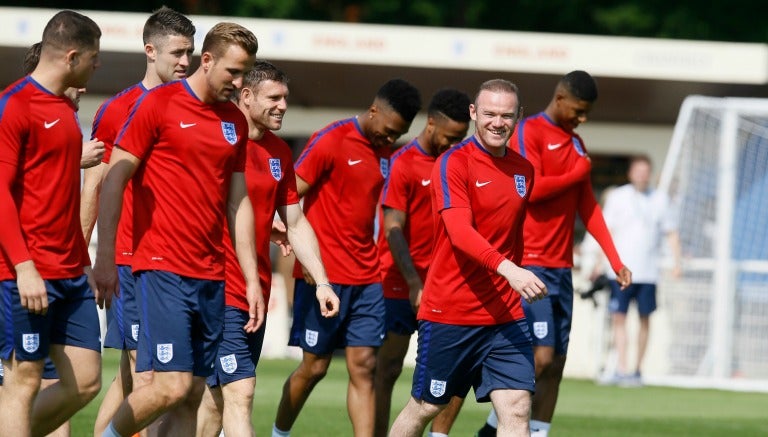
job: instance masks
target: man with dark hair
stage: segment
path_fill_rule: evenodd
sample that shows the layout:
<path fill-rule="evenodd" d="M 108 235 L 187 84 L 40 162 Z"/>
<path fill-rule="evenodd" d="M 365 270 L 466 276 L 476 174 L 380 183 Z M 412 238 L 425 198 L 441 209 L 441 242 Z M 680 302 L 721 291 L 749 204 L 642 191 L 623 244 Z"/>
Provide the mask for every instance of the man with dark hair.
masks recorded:
<path fill-rule="evenodd" d="M 238 106 L 246 117 L 249 127 L 245 173 L 248 190 L 248 206 L 243 215 L 243 220 L 254 228 L 258 261 L 258 275 L 265 302 L 269 302 L 272 274 L 269 245 L 275 211 L 285 224 L 288 239 L 297 258 L 320 283 L 329 283 L 320 257 L 317 239 L 299 204 L 291 150 L 287 144 L 272 132 L 280 129 L 287 107 L 288 77 L 268 61 L 257 61 L 252 70 L 245 75 L 242 88 L 237 93 Z M 238 265 L 235 252 L 227 237 L 224 242 L 226 250 L 226 302 L 223 340 L 217 351 L 214 374 L 207 379 L 208 387 L 198 414 L 198 437 L 218 437 L 222 427 L 226 435 L 237 436 L 255 435 L 251 421 L 256 369 L 264 340 L 265 324 L 254 331 L 244 330 L 248 317 L 248 305 L 244 276 Z M 316 296 L 323 317 L 334 317 L 338 314 L 339 300 L 330 287 L 317 287 Z"/>
<path fill-rule="evenodd" d="M 375 354 L 384 337 L 384 307 L 377 250 L 374 238 L 374 222 L 380 193 L 388 172 L 391 147 L 400 136 L 407 132 L 414 117 L 420 108 L 420 94 L 412 85 L 402 79 L 392 79 L 382 86 L 367 111 L 356 117 L 334 122 L 313 135 L 295 165 L 298 194 L 304 197 L 304 212 L 318 235 L 322 259 L 328 271 L 329 283 L 303 273 L 298 262 L 294 271 L 296 278 L 293 325 L 289 344 L 300 346 L 304 351 L 301 363 L 285 383 L 272 434 L 282 436 L 288 435 L 300 411 L 315 385 L 325 376 L 335 348 L 345 348 L 350 381 L 348 389 L 348 409 L 355 435 L 372 435 L 374 430 L 375 408 L 374 386 Z M 316 287 L 331 287 L 341 300 L 339 317 L 330 319 L 323 317 L 314 297 Z"/>
<path fill-rule="evenodd" d="M 521 297 L 530 303 L 546 295 L 545 285 L 532 273 L 520 267 L 523 248 L 521 232 L 527 202 L 533 182 L 533 168 L 529 162 L 507 149 L 506 145 L 516 125 L 521 109 L 517 87 L 507 80 L 494 79 L 483 83 L 469 111 L 477 130 L 473 136 L 444 153 L 433 167 L 431 178 L 432 213 L 435 221 L 433 260 L 428 272 L 418 313 L 419 328 L 417 360 L 410 399 L 393 424 L 391 436 L 421 436 L 426 425 L 456 396 L 464 398 L 473 386 L 478 402 L 492 402 L 500 417 L 499 425 L 505 435 L 527 435 L 532 392 L 534 387 L 534 369 L 530 335 L 521 304 Z"/>
<path fill-rule="evenodd" d="M 573 295 L 572 275 L 575 216 L 579 215 L 589 231 L 600 244 L 607 256 L 622 288 L 631 284 L 631 272 L 623 264 L 614 245 L 593 192 L 589 176 L 591 165 L 582 138 L 573 130 L 585 121 L 597 95 L 597 87 L 593 78 L 586 72 L 577 70 L 567 74 L 557 84 L 552 99 L 544 112 L 526 118 L 520 123 L 510 141 L 510 147 L 533 164 L 536 176 L 523 229 L 525 248 L 522 265 L 535 274 L 546 284 L 549 295 L 541 301 L 524 306 L 526 317 L 532 331 L 536 369 L 536 390 L 533 400 L 531 427 L 531 436 L 546 436 L 553 416 L 566 358 L 572 319 Z M 493 412 L 478 435 L 495 435 L 495 416 Z"/>
<path fill-rule="evenodd" d="M 164 7 L 151 14 L 144 26 L 144 51 L 146 58 L 146 72 L 142 81 L 129 87 L 102 103 L 95 116 L 92 128 L 92 138 L 98 138 L 104 141 L 106 150 L 103 163 L 85 171 L 80 204 L 81 225 L 86 242 L 90 242 L 92 231 L 96 222 L 100 191 L 105 171 L 113 149 L 115 140 L 133 105 L 146 91 L 167 82 L 185 78 L 194 49 L 195 27 L 189 19 L 179 12 Z M 136 305 L 134 281 L 131 268 L 131 256 L 133 251 L 132 228 L 132 182 L 125 189 L 123 207 L 118 226 L 116 262 L 118 267 L 120 293 L 107 311 L 107 331 L 104 341 L 104 347 L 122 350 L 120 367 L 102 402 L 94 424 L 94 435 L 101 435 L 122 401 L 134 388 L 148 383 L 152 372 L 135 375 L 137 339 L 140 333 L 138 309 Z"/>
<path fill-rule="evenodd" d="M 99 241 L 94 272 L 101 291 L 97 296 L 97 303 L 109 305 L 117 287 L 116 234 L 125 187 L 133 176 L 133 236 L 131 266 L 135 277 L 141 334 L 137 344 L 136 372 L 154 371 L 151 382 L 134 390 L 123 401 L 103 435 L 108 437 L 132 435 L 181 402 L 195 405 L 195 409 L 175 409 L 175 420 L 162 422 L 169 429 L 158 429 L 159 435 L 193 435 L 196 428 L 196 408 L 204 390 L 205 378 L 212 373 L 215 354 L 221 339 L 224 314 L 224 264 L 223 229 L 227 216 L 239 260 L 246 278 L 249 319 L 244 329 L 256 331 L 264 321 L 264 303 L 257 276 L 254 244 L 240 218 L 246 198 L 244 167 L 248 125 L 239 109 L 229 100 L 234 90 L 241 87 L 244 74 L 253 66 L 258 45 L 256 38 L 248 29 L 233 23 L 219 23 L 210 30 L 204 39 L 200 67 L 190 77 L 146 92 L 136 102 L 124 126 L 116 139 L 105 178 L 99 208 Z"/>
<path fill-rule="evenodd" d="M 56 429 L 90 401 L 100 390 L 101 363 L 98 315 L 93 305 L 94 291 L 89 283 L 90 263 L 85 242 L 79 229 L 75 204 L 79 202 L 80 162 L 82 147 L 82 135 L 73 103 L 64 93 L 68 88 L 83 88 L 99 64 L 98 57 L 101 31 L 92 19 L 72 11 L 61 11 L 52 18 L 44 28 L 39 62 L 31 73 L 8 87 L 0 96 L 0 207 L 4 212 L 4 222 L 0 230 L 0 286 L 2 290 L 0 325 L 4 379 L 3 394 L 0 398 L 0 422 L 6 435 L 44 435 Z M 61 376 L 62 383 L 48 387 L 38 395 L 45 358 L 50 356 Z"/>
<path fill-rule="evenodd" d="M 403 361 L 407 352 L 411 336 L 417 329 L 416 313 L 418 309 L 424 281 L 431 259 L 433 239 L 433 222 L 430 197 L 431 172 L 438 155 L 465 138 L 470 118 L 469 109 L 470 101 L 467 95 L 457 90 L 443 88 L 434 95 L 428 108 L 427 123 L 419 135 L 393 155 L 390 161 L 390 170 L 384 186 L 381 203 L 383 211 L 383 231 L 379 233 L 379 248 L 381 268 L 381 278 L 386 307 L 385 340 L 377 355 L 375 386 L 376 396 L 376 436 L 386 436 L 389 424 L 392 392 L 395 383 L 402 371 Z M 445 418 L 454 418 L 455 414 L 448 412 L 437 417 L 432 427 L 433 432 L 448 434 L 453 420 L 438 420 Z M 461 406 L 461 399 L 457 397 L 454 410 Z"/>
<path fill-rule="evenodd" d="M 83 147 L 80 165 L 83 170 L 94 166 L 100 163 L 105 150 L 103 142 L 93 138 L 88 141 L 83 143 Z M 29 75 L 34 70 L 39 62 L 42 42 L 34 43 L 27 51 L 23 63 L 23 75 Z M 74 104 L 77 110 L 79 110 L 79 104 L 81 95 L 86 93 L 86 88 L 79 88 L 71 87 L 64 91 L 64 95 L 70 98 Z"/>

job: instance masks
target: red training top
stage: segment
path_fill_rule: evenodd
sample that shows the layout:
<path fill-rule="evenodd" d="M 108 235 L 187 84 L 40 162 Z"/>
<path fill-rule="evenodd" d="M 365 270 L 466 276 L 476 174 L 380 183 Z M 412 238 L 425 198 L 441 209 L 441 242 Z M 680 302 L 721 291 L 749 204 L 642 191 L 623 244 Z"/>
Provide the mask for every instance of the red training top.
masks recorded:
<path fill-rule="evenodd" d="M 82 152 L 82 135 L 74 104 L 67 96 L 55 96 L 30 77 L 26 76 L 12 84 L 0 94 L 0 207 L 3 223 L 0 227 L 0 280 L 16 279 L 15 265 L 25 261 L 32 260 L 43 279 L 61 279 L 79 277 L 90 262 L 79 220 L 80 186 L 80 160 Z"/>
<path fill-rule="evenodd" d="M 143 161 L 133 179 L 134 198 L 133 271 L 152 270 L 166 271 L 193 278 L 215 280 L 224 280 L 224 261 L 223 233 L 227 200 L 232 172 L 243 172 L 248 129 L 247 123 L 241 111 L 231 102 L 203 103 L 193 92 L 185 79 L 162 85 L 147 92 L 136 102 L 115 144 Z"/>

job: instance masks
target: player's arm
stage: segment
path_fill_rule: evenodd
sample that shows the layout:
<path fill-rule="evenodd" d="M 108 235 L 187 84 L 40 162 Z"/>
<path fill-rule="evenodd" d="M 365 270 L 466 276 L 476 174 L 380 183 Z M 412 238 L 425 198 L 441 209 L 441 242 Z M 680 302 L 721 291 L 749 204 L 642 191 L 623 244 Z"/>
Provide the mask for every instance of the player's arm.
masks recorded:
<path fill-rule="evenodd" d="M 34 314 L 43 314 L 47 313 L 48 303 L 47 294 L 44 282 L 31 258 L 27 245 L 22 233 L 18 210 L 14 201 L 11 188 L 16 174 L 16 166 L 5 162 L 0 162 L 0 204 L 3 210 L 3 224 L 0 228 L 0 246 L 5 255 L 11 262 L 15 268 L 17 284 L 20 296 L 21 305 Z"/>
<path fill-rule="evenodd" d="M 96 138 L 95 138 L 83 143 L 80 165 L 81 169 L 87 169 L 95 166 L 101 163 L 105 152 L 105 147 L 104 143 Z"/>
<path fill-rule="evenodd" d="M 517 292 L 529 303 L 542 298 L 547 294 L 546 288 L 542 281 L 531 272 L 518 266 L 499 253 L 472 225 L 472 214 L 470 208 L 447 208 L 439 212 L 453 247 L 489 270 L 493 271 L 505 278 L 516 292 Z"/>
<path fill-rule="evenodd" d="M 235 172 L 232 176 L 228 196 L 227 215 L 229 230 L 235 252 L 243 273 L 246 285 L 246 296 L 249 306 L 249 319 L 244 328 L 246 332 L 251 333 L 256 332 L 262 325 L 266 313 L 264 298 L 258 278 L 257 259 L 255 244 L 255 222 L 253 208 L 247 193 L 245 178 L 243 172 Z"/>
<path fill-rule="evenodd" d="M 297 192 L 299 197 L 299 198 L 303 198 L 306 193 L 308 192 L 311 187 L 311 185 L 297 174 L 295 179 L 296 179 Z"/>
<path fill-rule="evenodd" d="M 81 228 L 87 245 L 90 244 L 93 230 L 97 219 L 98 211 L 99 198 L 102 187 L 102 183 L 105 176 L 108 164 L 104 163 L 99 163 L 98 165 L 85 169 L 84 174 L 81 192 L 80 209 L 80 218 Z"/>
<path fill-rule="evenodd" d="M 325 317 L 333 317 L 338 315 L 340 300 L 331 287 L 321 258 L 318 241 L 314 231 L 298 203 L 278 207 L 277 212 L 286 225 L 287 235 L 297 259 L 301 264 L 316 281 L 316 297 L 320 305 L 321 314 Z"/>
<path fill-rule="evenodd" d="M 578 212 L 588 231 L 594 237 L 601 247 L 617 277 L 617 281 L 623 290 L 631 284 L 631 272 L 623 263 L 620 258 L 607 226 L 601 209 L 593 193 L 591 182 L 588 180 L 582 183 L 579 195 Z"/>
<path fill-rule="evenodd" d="M 545 176 L 539 173 L 535 174 L 536 183 L 531 193 L 529 201 L 533 203 L 545 201 L 550 199 L 559 195 L 576 184 L 580 183 L 589 178 L 591 167 L 591 163 L 589 157 L 582 157 L 577 160 L 573 168 L 568 172 L 562 175 L 554 176 Z"/>
<path fill-rule="evenodd" d="M 94 291 L 97 304 L 101 307 L 111 307 L 112 296 L 119 293 L 117 274 L 117 269 L 115 263 L 115 251 L 117 228 L 123 204 L 123 193 L 128 182 L 133 176 L 140 164 L 140 159 L 127 151 L 114 146 L 109 165 L 107 166 L 102 187 L 102 195 L 98 204 L 98 230 L 99 234 L 96 259 L 93 269 L 93 274 L 96 286 Z"/>
<path fill-rule="evenodd" d="M 383 206 L 383 211 L 384 220 L 383 225 L 388 244 L 394 260 L 409 287 L 409 296 L 411 304 L 416 313 L 420 304 L 423 287 L 423 283 L 417 271 L 412 259 L 409 246 L 403 231 L 407 218 L 406 212 L 393 208 Z"/>

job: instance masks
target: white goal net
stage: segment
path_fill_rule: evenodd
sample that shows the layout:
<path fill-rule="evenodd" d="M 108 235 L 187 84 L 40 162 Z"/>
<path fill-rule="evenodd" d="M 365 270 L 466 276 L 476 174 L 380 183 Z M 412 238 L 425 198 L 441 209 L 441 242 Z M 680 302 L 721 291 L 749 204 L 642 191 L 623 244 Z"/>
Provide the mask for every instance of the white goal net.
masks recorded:
<path fill-rule="evenodd" d="M 660 382 L 680 385 L 757 388 L 768 387 L 768 99 L 718 98 L 690 96 L 682 106 L 662 174 L 659 188 L 667 193 L 673 202 L 678 219 L 683 257 L 682 274 L 676 278 L 665 276 L 659 283 L 659 304 L 667 309 L 667 372 Z"/>

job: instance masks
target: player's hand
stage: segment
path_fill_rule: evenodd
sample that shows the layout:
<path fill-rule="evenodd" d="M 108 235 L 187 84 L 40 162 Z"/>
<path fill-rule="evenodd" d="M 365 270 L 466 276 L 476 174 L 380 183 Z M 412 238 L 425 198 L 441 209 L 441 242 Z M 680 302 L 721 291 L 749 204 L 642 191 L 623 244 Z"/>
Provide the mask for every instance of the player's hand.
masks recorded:
<path fill-rule="evenodd" d="M 338 297 L 330 286 L 326 285 L 321 285 L 316 287 L 316 298 L 317 298 L 322 316 L 326 318 L 336 317 L 339 313 L 340 302 Z"/>
<path fill-rule="evenodd" d="M 287 235 L 287 230 L 285 224 L 280 220 L 273 220 L 272 227 L 270 237 L 270 241 L 280 247 L 282 256 L 286 257 L 291 254 L 292 248 L 288 240 Z"/>
<path fill-rule="evenodd" d="M 537 300 L 541 299 L 547 295 L 547 290 L 545 285 L 536 275 L 529 271 L 516 265 L 509 260 L 505 260 L 498 266 L 497 271 L 500 275 L 504 276 L 515 291 L 519 293 L 526 302 L 532 303 Z"/>
<path fill-rule="evenodd" d="M 266 308 L 264 297 L 261 287 L 258 280 L 246 284 L 246 296 L 249 306 L 249 319 L 243 329 L 248 333 L 254 333 L 259 330 L 263 323 L 265 318 Z"/>
<path fill-rule="evenodd" d="M 105 152 L 105 148 L 104 143 L 96 138 L 83 143 L 80 167 L 84 169 L 92 167 L 99 164 L 102 160 Z"/>
<path fill-rule="evenodd" d="M 37 270 L 32 259 L 18 264 L 15 267 L 17 278 L 17 285 L 20 297 L 20 302 L 23 307 L 28 309 L 30 313 L 45 315 L 48 308 L 48 303 L 47 292 L 44 281 Z"/>
<path fill-rule="evenodd" d="M 632 281 L 632 274 L 630 270 L 626 266 L 622 266 L 622 268 L 616 273 L 617 277 L 616 279 L 619 285 L 621 290 L 624 290 L 631 285 Z"/>
<path fill-rule="evenodd" d="M 421 285 L 416 287 L 409 287 L 409 299 L 414 313 L 417 313 L 421 303 L 423 288 Z"/>
<path fill-rule="evenodd" d="M 113 296 L 119 296 L 119 285 L 117 267 L 114 261 L 114 257 L 102 256 L 97 256 L 91 273 L 93 280 L 93 289 L 95 301 L 99 308 L 110 308 Z"/>

